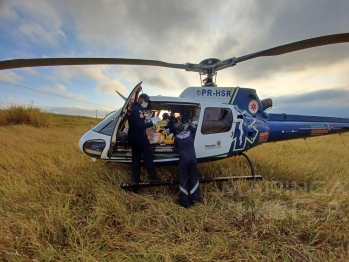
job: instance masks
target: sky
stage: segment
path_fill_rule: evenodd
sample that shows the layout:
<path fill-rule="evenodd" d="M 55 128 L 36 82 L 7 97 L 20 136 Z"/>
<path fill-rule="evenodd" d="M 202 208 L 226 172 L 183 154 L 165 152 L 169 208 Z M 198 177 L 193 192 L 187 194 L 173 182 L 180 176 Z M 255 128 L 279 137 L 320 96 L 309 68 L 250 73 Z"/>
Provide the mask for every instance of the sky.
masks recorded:
<path fill-rule="evenodd" d="M 217 58 L 221 60 L 237 57 L 285 44 L 319 36 L 349 32 L 349 0 L 294 0 L 290 1 L 268 0 L 218 0 L 214 1 L 200 0 L 130 0 L 124 1 L 96 0 L 0 0 L 0 60 L 27 58 L 66 57 L 103 57 L 148 59 L 180 64 L 188 62 L 197 63 L 207 58 Z M 149 66 L 97 65 L 91 66 L 65 66 L 13 69 L 0 71 L 0 107 L 33 104 L 50 112 L 102 117 L 107 113 L 123 106 L 123 100 L 115 93 L 116 89 L 126 97 L 137 83 L 143 81 L 143 91 L 149 95 L 178 96 L 187 87 L 201 85 L 198 73 L 175 69 Z M 239 63 L 235 66 L 219 71 L 216 80 L 219 87 L 244 87 L 256 89 L 260 99 L 273 98 L 273 108 L 268 112 L 281 113 L 349 117 L 349 42 L 308 49 L 278 56 L 257 58 Z"/>

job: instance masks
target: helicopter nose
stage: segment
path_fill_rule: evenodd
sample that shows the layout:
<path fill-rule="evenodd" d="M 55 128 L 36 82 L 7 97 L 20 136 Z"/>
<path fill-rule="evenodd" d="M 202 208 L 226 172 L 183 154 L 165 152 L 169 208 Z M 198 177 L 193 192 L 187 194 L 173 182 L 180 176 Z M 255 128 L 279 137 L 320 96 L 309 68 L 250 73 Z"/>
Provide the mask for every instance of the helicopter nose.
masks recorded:
<path fill-rule="evenodd" d="M 79 146 L 80 150 L 84 152 L 83 147 L 84 143 L 90 139 L 91 139 L 95 136 L 92 135 L 96 133 L 91 130 L 90 130 L 86 132 L 80 139 L 78 143 L 78 148 Z"/>
<path fill-rule="evenodd" d="M 102 155 L 107 153 L 103 152 L 107 150 L 109 146 L 111 137 L 103 134 L 101 134 L 92 130 L 89 130 L 81 137 L 78 143 L 78 146 L 82 152 L 94 158 L 101 158 L 106 157 Z"/>

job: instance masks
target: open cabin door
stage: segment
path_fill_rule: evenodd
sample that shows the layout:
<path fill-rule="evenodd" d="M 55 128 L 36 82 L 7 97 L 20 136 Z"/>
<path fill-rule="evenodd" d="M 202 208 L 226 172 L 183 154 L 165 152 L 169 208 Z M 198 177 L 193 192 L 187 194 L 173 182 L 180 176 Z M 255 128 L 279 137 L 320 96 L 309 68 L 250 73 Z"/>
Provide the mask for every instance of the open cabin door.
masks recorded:
<path fill-rule="evenodd" d="M 121 111 L 116 124 L 113 131 L 112 136 L 109 153 L 108 152 L 109 159 L 112 155 L 112 151 L 113 147 L 116 142 L 116 137 L 119 130 L 121 124 L 124 123 L 127 109 L 131 104 L 131 102 L 137 101 L 139 95 L 142 90 L 142 85 L 141 87 L 142 82 L 139 82 L 134 88 L 126 100 L 124 105 Z"/>

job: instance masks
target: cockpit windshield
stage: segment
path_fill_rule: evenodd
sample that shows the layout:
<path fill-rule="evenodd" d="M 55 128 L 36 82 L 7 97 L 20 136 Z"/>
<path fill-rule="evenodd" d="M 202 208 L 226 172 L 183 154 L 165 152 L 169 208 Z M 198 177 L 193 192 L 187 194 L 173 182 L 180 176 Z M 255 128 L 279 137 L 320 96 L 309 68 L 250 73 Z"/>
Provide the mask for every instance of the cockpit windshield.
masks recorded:
<path fill-rule="evenodd" d="M 117 120 L 120 114 L 121 110 L 121 107 L 120 109 L 112 112 L 108 115 L 98 124 L 94 127 L 92 129 L 93 131 L 111 136 L 112 133 Z"/>

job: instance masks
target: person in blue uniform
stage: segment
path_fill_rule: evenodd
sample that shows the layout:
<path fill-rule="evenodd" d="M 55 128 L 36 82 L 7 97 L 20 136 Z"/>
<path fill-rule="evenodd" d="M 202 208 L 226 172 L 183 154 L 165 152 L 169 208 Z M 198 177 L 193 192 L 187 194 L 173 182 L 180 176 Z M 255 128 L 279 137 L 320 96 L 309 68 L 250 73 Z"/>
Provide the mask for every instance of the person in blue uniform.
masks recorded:
<path fill-rule="evenodd" d="M 132 147 L 132 180 L 133 184 L 137 184 L 141 182 L 140 175 L 141 155 L 143 155 L 143 159 L 145 167 L 148 173 L 148 180 L 151 182 L 155 182 L 160 181 L 155 174 L 155 171 L 153 161 L 153 155 L 151 150 L 150 143 L 146 134 L 146 129 L 156 124 L 156 119 L 151 122 L 145 122 L 145 110 L 151 102 L 148 95 L 143 93 L 139 97 L 137 101 L 133 103 L 128 118 L 129 129 L 128 132 L 128 140 Z"/>
<path fill-rule="evenodd" d="M 186 131 L 180 123 L 175 123 L 174 128 L 176 131 L 175 144 L 179 151 L 179 164 L 178 168 L 179 190 L 180 188 L 179 197 L 179 204 L 184 207 L 187 208 L 200 202 L 200 193 L 199 182 L 197 172 L 197 161 L 195 152 L 194 141 L 193 137 L 190 131 Z"/>

